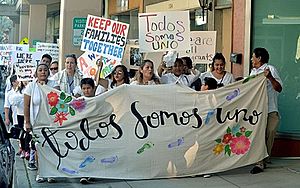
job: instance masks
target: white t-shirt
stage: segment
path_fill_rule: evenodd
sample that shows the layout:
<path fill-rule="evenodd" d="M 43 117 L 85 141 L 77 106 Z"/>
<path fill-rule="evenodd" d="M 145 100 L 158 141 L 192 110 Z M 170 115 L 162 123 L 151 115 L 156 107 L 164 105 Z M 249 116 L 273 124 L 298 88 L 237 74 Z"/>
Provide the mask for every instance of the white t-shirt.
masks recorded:
<path fill-rule="evenodd" d="M 14 104 L 13 106 L 13 98 L 16 94 L 16 90 L 15 92 L 13 88 L 10 88 L 12 89 L 5 94 L 4 108 L 9 108 L 11 107 L 12 112 L 12 116 L 13 122 L 10 122 L 14 125 L 18 124 L 17 119 L 17 108 Z"/>
<path fill-rule="evenodd" d="M 278 112 L 278 95 L 279 93 L 275 90 L 274 89 L 272 85 L 270 80 L 267 80 L 267 84 L 268 102 L 268 113 L 273 112 Z M 260 67 L 256 69 L 257 68 L 253 68 L 251 71 L 250 76 L 252 75 L 256 75 L 263 72 L 267 68 L 269 69 L 272 75 L 275 79 L 275 80 L 279 82 L 282 87 L 283 87 L 282 81 L 280 77 L 279 78 L 279 74 L 275 67 L 271 65 L 269 65 L 265 63 Z"/>
<path fill-rule="evenodd" d="M 148 83 L 146 84 L 141 84 L 136 80 L 133 81 L 129 84 L 132 85 L 156 85 L 155 81 L 153 80 L 148 81 Z"/>
<path fill-rule="evenodd" d="M 24 93 L 25 89 L 24 87 L 21 94 L 20 91 L 16 91 L 14 96 L 12 98 L 12 105 L 16 106 L 17 110 L 17 115 L 24 115 Z"/>
<path fill-rule="evenodd" d="M 196 72 L 198 73 L 195 75 L 192 74 L 188 75 L 183 74 L 178 77 L 172 73 L 168 73 L 161 76 L 161 83 L 164 84 L 179 83 L 183 85 L 190 86 L 195 80 L 199 78 L 200 74 L 200 72 Z"/>
<path fill-rule="evenodd" d="M 223 78 L 219 79 L 215 77 L 214 76 L 212 73 L 213 72 L 208 72 L 202 73 L 200 77 L 201 81 L 201 83 L 204 83 L 204 79 L 205 77 L 214 78 L 217 82 L 219 84 L 227 85 L 234 82 L 235 80 L 233 74 L 230 73 L 226 71 L 226 72 Z"/>
<path fill-rule="evenodd" d="M 24 94 L 25 94 L 31 97 L 30 106 L 30 123 L 33 125 L 38 113 L 40 104 L 41 102 L 41 97 L 40 88 L 38 87 L 38 83 L 35 81 L 33 81 L 28 84 L 24 92 Z M 52 80 L 48 80 L 47 85 L 51 87 L 57 87 L 58 85 L 56 81 Z"/>

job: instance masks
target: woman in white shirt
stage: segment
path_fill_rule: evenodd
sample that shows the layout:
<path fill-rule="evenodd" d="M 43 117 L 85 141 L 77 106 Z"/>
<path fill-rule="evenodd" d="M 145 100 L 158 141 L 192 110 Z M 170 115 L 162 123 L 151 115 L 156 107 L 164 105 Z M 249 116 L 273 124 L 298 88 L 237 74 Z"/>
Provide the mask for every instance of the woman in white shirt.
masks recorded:
<path fill-rule="evenodd" d="M 215 79 L 218 83 L 218 87 L 223 87 L 221 86 L 227 85 L 234 82 L 235 80 L 233 75 L 225 70 L 225 64 L 226 62 L 224 57 L 222 53 L 216 53 L 213 59 L 211 70 L 211 72 L 206 72 L 202 74 L 201 75 L 201 81 L 203 82 L 205 77 L 211 77 Z"/>
<path fill-rule="evenodd" d="M 161 82 L 162 84 L 179 83 L 183 85 L 189 86 L 200 76 L 200 72 L 196 70 L 195 69 L 195 74 L 192 74 L 188 75 L 184 74 L 184 63 L 182 59 L 181 58 L 177 58 L 175 61 L 174 65 L 172 66 L 171 73 L 168 73 L 161 76 Z"/>
<path fill-rule="evenodd" d="M 59 88 L 58 84 L 53 80 L 49 80 L 48 78 L 50 74 L 49 67 L 45 64 L 39 64 L 36 69 L 35 75 L 36 79 L 32 82 L 28 84 L 24 92 L 24 112 L 25 128 L 27 132 L 30 132 L 37 116 L 42 98 L 41 97 L 41 92 L 39 87 L 38 84 L 44 85 L 44 84 L 57 89 Z M 31 143 L 30 157 L 27 168 L 30 170 L 37 170 L 37 167 L 35 165 L 35 154 L 36 152 L 35 145 Z M 39 177 L 39 175 L 37 175 L 36 180 L 37 182 L 41 182 L 45 181 L 44 179 Z M 48 178 L 48 183 L 56 181 L 52 178 Z"/>
<path fill-rule="evenodd" d="M 135 77 L 131 83 L 131 85 L 153 85 L 160 84 L 160 80 L 159 79 L 154 73 L 154 63 L 150 60 L 144 60 L 142 64 L 140 65 L 139 69 L 136 73 Z"/>
<path fill-rule="evenodd" d="M 96 75 L 98 75 L 96 78 L 96 86 L 97 86 L 96 90 L 95 95 L 98 95 L 108 90 L 110 90 L 119 86 L 123 84 L 129 84 L 129 74 L 126 67 L 123 65 L 117 65 L 113 70 L 111 74 L 112 74 L 112 79 L 106 79 L 100 78 L 100 74 L 102 70 L 103 65 L 102 58 L 100 58 L 97 62 L 98 69 Z"/>

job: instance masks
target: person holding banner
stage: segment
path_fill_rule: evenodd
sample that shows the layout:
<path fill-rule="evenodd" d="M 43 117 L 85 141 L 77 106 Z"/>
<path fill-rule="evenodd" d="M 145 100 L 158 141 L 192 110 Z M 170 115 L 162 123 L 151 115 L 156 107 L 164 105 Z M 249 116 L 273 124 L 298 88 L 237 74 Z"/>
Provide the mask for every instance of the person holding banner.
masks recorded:
<path fill-rule="evenodd" d="M 49 78 L 50 73 L 49 69 L 47 65 L 42 63 L 43 64 L 38 64 L 36 70 L 35 75 L 36 79 L 29 83 L 26 88 L 24 92 L 24 120 L 25 128 L 27 132 L 32 132 L 32 126 L 34 123 L 36 118 L 39 111 L 39 108 L 42 100 L 40 91 L 39 84 L 43 85 L 45 84 L 49 86 L 54 88 L 59 89 L 58 85 L 57 85 L 56 81 L 47 79 Z M 35 144 L 32 140 L 31 144 L 30 157 L 27 168 L 30 170 L 37 170 L 37 168 L 35 164 L 36 160 L 35 157 L 36 153 L 36 149 Z M 39 182 L 43 182 L 46 180 L 38 176 L 37 174 L 36 181 Z M 48 178 L 48 182 L 54 182 L 56 181 L 52 178 Z"/>
<path fill-rule="evenodd" d="M 74 93 L 74 88 L 75 90 L 76 86 L 80 86 L 80 82 L 83 76 L 82 75 L 77 68 L 77 59 L 75 54 L 69 54 L 71 55 L 67 55 L 65 61 L 65 69 L 57 73 L 53 76 L 53 80 L 55 80 L 58 84 L 61 90 L 73 96 L 74 96 L 78 93 Z"/>
<path fill-rule="evenodd" d="M 97 75 L 96 80 L 96 85 L 101 87 L 97 87 L 96 94 L 97 95 L 102 93 L 108 90 L 110 90 L 119 86 L 123 84 L 129 84 L 129 74 L 126 67 L 123 65 L 117 65 L 113 70 L 111 74 L 112 74 L 112 80 L 110 79 L 106 79 L 100 78 L 100 74 L 102 70 L 103 64 L 101 57 L 97 62 L 98 69 L 96 75 Z M 101 89 L 102 91 L 102 92 L 100 91 Z"/>
<path fill-rule="evenodd" d="M 196 74 L 194 75 L 191 74 L 189 75 L 184 74 L 184 70 L 183 61 L 181 58 L 176 58 L 175 62 L 171 69 L 172 73 L 168 73 L 161 76 L 161 83 L 166 84 L 175 83 L 179 83 L 183 85 L 190 86 L 195 80 L 199 78 L 200 74 L 200 71 L 195 71 Z"/>
<path fill-rule="evenodd" d="M 280 77 L 278 72 L 274 66 L 268 64 L 269 59 L 269 55 L 268 51 L 264 48 L 255 48 L 251 59 L 253 68 L 250 74 L 250 76 L 259 74 L 263 72 L 267 79 L 267 84 L 268 106 L 268 112 L 266 130 L 266 142 L 267 150 L 269 157 L 268 157 L 261 161 L 257 162 L 253 169 L 249 172 L 252 174 L 256 174 L 262 172 L 265 167 L 266 167 L 266 163 L 270 163 L 270 157 L 276 133 L 276 130 L 279 124 L 280 119 L 278 109 L 278 95 L 282 90 L 282 81 Z"/>
<path fill-rule="evenodd" d="M 136 73 L 135 77 L 131 83 L 131 85 L 153 85 L 160 84 L 160 80 L 159 79 L 154 73 L 154 63 L 150 60 L 144 60 L 142 64 L 140 65 L 139 69 Z"/>
<path fill-rule="evenodd" d="M 183 60 L 184 70 L 184 74 L 188 75 L 193 74 L 195 74 L 195 70 L 193 68 L 193 63 L 190 57 L 186 56 L 180 58 Z M 199 78 L 197 78 L 191 85 L 190 87 L 195 90 L 198 91 L 202 90 L 201 89 L 201 79 Z"/>
<path fill-rule="evenodd" d="M 227 85 L 234 82 L 235 80 L 233 74 L 229 73 L 230 72 L 225 71 L 225 62 L 226 64 L 225 58 L 222 53 L 216 53 L 214 57 L 213 56 L 213 61 L 211 67 L 211 72 L 207 72 L 202 74 L 201 77 L 201 81 L 203 82 L 205 77 L 211 77 L 215 79 L 218 83 L 218 87 L 223 87 L 221 86 Z"/>

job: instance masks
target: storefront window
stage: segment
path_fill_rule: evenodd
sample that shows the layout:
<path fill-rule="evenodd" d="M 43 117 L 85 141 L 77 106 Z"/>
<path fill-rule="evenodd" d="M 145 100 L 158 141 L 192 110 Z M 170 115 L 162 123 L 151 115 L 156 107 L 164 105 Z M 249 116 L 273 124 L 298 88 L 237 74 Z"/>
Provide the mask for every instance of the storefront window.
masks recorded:
<path fill-rule="evenodd" d="M 300 110 L 300 37 L 300 13 L 299 9 L 300 5 L 300 0 L 288 0 L 290 1 L 283 0 L 271 1 L 267 0 L 253 1 L 252 7 L 252 49 L 258 47 L 264 47 L 270 52 L 270 59 L 269 63 L 275 66 L 277 69 L 283 82 L 283 90 L 279 96 L 279 109 L 281 117 L 281 123 L 278 132 L 282 135 L 290 135 L 293 137 L 300 137 L 300 128 L 299 124 Z"/>

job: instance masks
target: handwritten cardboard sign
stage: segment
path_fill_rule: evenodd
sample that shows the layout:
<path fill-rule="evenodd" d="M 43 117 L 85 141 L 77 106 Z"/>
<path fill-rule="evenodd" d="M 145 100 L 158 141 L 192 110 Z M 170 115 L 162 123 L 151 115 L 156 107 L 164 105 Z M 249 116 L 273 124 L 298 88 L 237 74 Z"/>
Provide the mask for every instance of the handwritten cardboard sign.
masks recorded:
<path fill-rule="evenodd" d="M 124 48 L 126 44 L 126 40 L 129 28 L 128 24 L 96 16 L 88 15 L 85 29 L 81 46 L 81 50 L 90 52 L 101 55 L 103 57 L 116 60 L 120 62 L 122 59 Z"/>
<path fill-rule="evenodd" d="M 11 58 L 12 52 L 13 51 L 0 51 L 0 65 L 10 65 L 12 61 L 12 56 Z"/>
<path fill-rule="evenodd" d="M 190 30 L 189 11 L 176 11 L 172 12 L 147 13 L 139 13 L 139 38 L 140 52 L 148 52 L 171 51 L 182 51 L 190 49 L 190 41 L 189 43 L 190 35 Z"/>
<path fill-rule="evenodd" d="M 194 63 L 211 63 L 213 57 L 215 53 L 216 45 L 216 31 L 192 31 L 190 37 L 190 43 L 191 47 L 190 50 L 178 52 L 180 57 L 185 56 L 190 56 Z"/>
<path fill-rule="evenodd" d="M 40 61 L 43 53 L 41 52 L 20 52 L 14 51 L 16 52 L 13 52 L 12 58 L 16 68 L 16 74 L 18 77 L 18 79 L 19 81 L 32 80 L 34 79 L 34 75 L 36 67 Z"/>
<path fill-rule="evenodd" d="M 96 79 L 96 73 L 98 68 L 97 63 L 97 61 L 101 60 L 101 56 L 90 52 L 85 52 L 78 58 L 78 62 L 77 66 L 79 70 L 83 73 L 84 77 L 88 77 L 91 78 Z M 104 78 L 110 74 L 115 66 L 121 64 L 121 63 L 114 60 L 103 57 L 102 58 L 103 66 L 100 74 L 102 78 Z"/>
<path fill-rule="evenodd" d="M 26 45 L 22 44 L 0 44 L 0 51 L 29 51 L 29 46 L 27 43 Z"/>
<path fill-rule="evenodd" d="M 52 61 L 58 61 L 59 57 L 59 48 L 58 44 L 52 43 L 47 43 L 37 42 L 36 45 L 36 51 L 39 52 L 43 52 L 43 54 L 47 53 L 48 54 L 52 57 Z"/>

